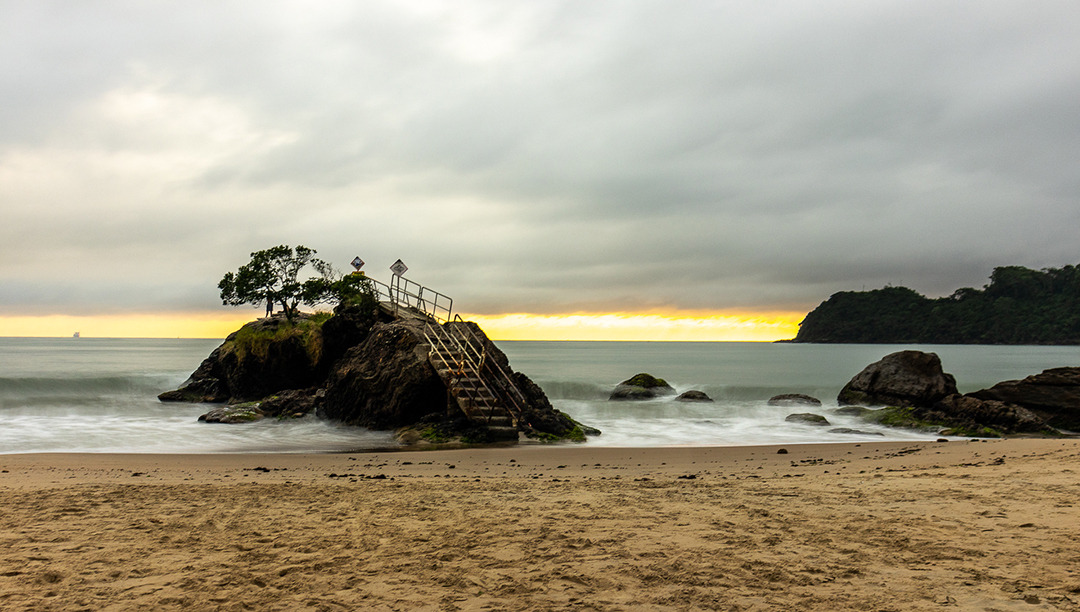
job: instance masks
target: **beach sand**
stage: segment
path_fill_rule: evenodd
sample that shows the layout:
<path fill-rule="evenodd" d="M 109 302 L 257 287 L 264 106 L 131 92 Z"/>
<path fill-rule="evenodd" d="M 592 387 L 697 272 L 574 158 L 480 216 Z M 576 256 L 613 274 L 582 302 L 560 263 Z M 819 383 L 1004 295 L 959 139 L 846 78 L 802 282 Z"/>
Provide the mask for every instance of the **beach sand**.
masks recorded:
<path fill-rule="evenodd" d="M 811 445 L 715 448 L 612 449 L 583 446 L 528 446 L 474 450 L 313 455 L 0 455 L 0 610 L 222 609 L 227 610 L 556 610 L 1080 610 L 1080 440 L 1021 440 Z"/>

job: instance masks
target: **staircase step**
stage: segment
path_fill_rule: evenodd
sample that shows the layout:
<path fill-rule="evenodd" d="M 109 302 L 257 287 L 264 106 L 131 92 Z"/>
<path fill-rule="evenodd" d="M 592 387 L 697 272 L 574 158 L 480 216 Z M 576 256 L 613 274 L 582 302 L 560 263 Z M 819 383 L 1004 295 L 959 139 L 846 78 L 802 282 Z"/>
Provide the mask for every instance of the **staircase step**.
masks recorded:
<path fill-rule="evenodd" d="M 515 427 L 505 426 L 488 426 L 487 428 L 489 433 L 494 440 L 517 440 L 519 436 L 517 429 Z"/>

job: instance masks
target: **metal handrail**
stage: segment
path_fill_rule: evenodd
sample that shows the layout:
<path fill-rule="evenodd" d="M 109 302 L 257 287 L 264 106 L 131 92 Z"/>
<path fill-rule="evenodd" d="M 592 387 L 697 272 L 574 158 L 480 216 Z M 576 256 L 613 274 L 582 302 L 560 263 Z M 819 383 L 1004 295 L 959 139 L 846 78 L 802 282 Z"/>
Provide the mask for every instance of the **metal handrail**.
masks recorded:
<path fill-rule="evenodd" d="M 458 367 L 457 373 L 463 375 L 466 361 L 473 368 L 480 383 L 487 387 L 480 372 L 466 350 L 444 329 L 438 324 L 428 321 L 426 324 L 425 335 L 432 347 L 433 352 L 441 349 L 448 354 L 456 352 L 463 356 L 457 363 Z M 482 402 L 476 388 L 459 387 L 466 395 L 471 407 L 476 407 Z M 485 422 L 489 423 L 493 415 L 489 411 Z M 446 339 L 450 341 L 455 346 L 448 346 Z"/>
<path fill-rule="evenodd" d="M 392 305 L 396 309 L 402 307 L 417 311 L 440 322 L 448 322 L 452 314 L 453 302 L 452 298 L 403 277 L 397 277 L 399 281 L 392 285 L 388 285 L 370 277 L 366 277 L 372 284 L 380 301 L 384 300 Z"/>
<path fill-rule="evenodd" d="M 481 368 L 485 365 L 500 378 L 505 382 L 505 388 L 511 391 L 507 393 L 498 393 L 499 398 L 505 397 L 508 404 L 512 404 L 512 411 L 517 413 L 512 415 L 516 421 L 522 422 L 524 414 L 524 408 L 528 403 L 510 376 L 496 360 L 485 360 L 482 351 L 479 366 L 477 370 L 479 376 L 483 379 L 484 375 Z M 467 337 L 465 342 L 471 347 L 475 346 L 486 352 L 485 341 L 472 330 L 459 315 L 454 315 L 454 323 L 462 323 L 462 325 L 454 326 L 453 330 L 462 329 Z M 496 389 L 491 389 L 492 393 L 496 393 Z M 464 354 L 469 355 L 467 349 Z M 507 406 L 508 411 L 511 406 Z"/>
<path fill-rule="evenodd" d="M 401 305 L 418 310 L 440 322 L 449 321 L 452 313 L 453 300 L 448 296 L 421 285 L 409 279 L 399 276 L 396 283 L 391 288 L 395 305 Z"/>

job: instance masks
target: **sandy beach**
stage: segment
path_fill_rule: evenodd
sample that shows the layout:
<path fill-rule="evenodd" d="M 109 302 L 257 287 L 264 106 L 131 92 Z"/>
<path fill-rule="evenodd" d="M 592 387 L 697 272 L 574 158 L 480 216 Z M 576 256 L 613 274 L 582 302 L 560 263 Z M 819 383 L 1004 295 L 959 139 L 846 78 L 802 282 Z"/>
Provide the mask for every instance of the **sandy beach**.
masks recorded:
<path fill-rule="evenodd" d="M 131 609 L 314 610 L 550 610 L 1080 610 L 1080 440 L 1012 440 L 743 447 L 630 449 L 530 446 L 472 450 L 309 455 L 0 455 L 0 608 L 7 610 L 127 610 Z"/>

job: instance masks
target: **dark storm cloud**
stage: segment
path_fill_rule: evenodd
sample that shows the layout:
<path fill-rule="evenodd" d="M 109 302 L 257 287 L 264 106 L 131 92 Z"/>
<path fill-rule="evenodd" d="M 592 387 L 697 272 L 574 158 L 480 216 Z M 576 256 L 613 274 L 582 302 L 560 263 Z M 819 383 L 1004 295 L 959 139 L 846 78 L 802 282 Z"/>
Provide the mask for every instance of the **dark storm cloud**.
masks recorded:
<path fill-rule="evenodd" d="M 983 283 L 995 265 L 1055 266 L 1078 262 L 1080 117 L 1072 107 L 1080 92 L 1080 10 L 1071 3 L 901 2 L 752 3 L 663 2 L 507 3 L 217 3 L 211 8 L 119 2 L 78 3 L 14 2 L 0 7 L 0 211 L 5 312 L 64 312 L 90 302 L 100 309 L 216 307 L 215 281 L 254 250 L 280 243 L 306 243 L 343 266 L 359 252 L 378 276 L 398 256 L 408 261 L 414 277 L 455 295 L 466 310 L 545 312 L 653 308 L 809 308 L 835 291 L 903 284 L 932 295 Z"/>

